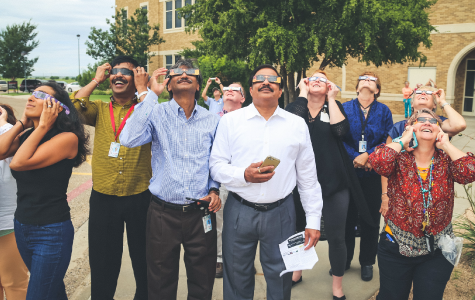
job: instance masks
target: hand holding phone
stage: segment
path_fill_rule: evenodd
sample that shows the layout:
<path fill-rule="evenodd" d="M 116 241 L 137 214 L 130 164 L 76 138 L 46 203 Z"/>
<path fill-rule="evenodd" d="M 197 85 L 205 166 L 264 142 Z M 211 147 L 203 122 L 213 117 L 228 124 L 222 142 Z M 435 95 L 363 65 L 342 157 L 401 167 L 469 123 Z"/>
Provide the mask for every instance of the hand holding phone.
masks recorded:
<path fill-rule="evenodd" d="M 275 167 L 271 170 L 265 171 L 261 171 L 261 173 L 268 173 L 274 171 L 280 163 L 280 160 L 270 155 L 266 157 L 266 158 L 262 164 L 259 168 L 261 169 L 265 167 L 271 166 Z"/>

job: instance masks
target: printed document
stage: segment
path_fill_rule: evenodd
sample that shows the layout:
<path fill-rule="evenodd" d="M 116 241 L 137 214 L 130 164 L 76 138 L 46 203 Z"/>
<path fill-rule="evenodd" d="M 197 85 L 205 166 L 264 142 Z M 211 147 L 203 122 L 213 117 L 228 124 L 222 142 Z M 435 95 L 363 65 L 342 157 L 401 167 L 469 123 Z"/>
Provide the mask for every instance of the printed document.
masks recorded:
<path fill-rule="evenodd" d="M 307 250 L 305 250 L 305 232 L 300 232 L 293 235 L 279 245 L 280 251 L 286 267 L 286 270 L 282 271 L 279 276 L 281 276 L 286 273 L 301 270 L 312 269 L 315 264 L 318 260 L 318 256 L 317 255 L 314 246 Z"/>

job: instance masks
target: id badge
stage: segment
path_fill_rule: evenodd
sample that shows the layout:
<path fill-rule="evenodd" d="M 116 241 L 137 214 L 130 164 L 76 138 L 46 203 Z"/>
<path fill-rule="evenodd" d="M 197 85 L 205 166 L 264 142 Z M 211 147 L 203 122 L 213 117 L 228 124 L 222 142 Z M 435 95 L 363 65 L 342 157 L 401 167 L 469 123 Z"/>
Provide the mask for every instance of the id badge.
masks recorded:
<path fill-rule="evenodd" d="M 428 250 L 429 251 L 431 255 L 433 255 L 435 254 L 434 243 L 434 236 L 424 231 L 424 234 Z"/>
<path fill-rule="evenodd" d="M 209 213 L 202 218 L 203 220 L 204 232 L 206 233 L 212 230 L 212 227 L 211 216 Z"/>
<path fill-rule="evenodd" d="M 117 158 L 119 154 L 120 147 L 120 143 L 114 142 L 112 142 L 110 147 L 109 154 L 108 156 L 111 157 Z"/>
<path fill-rule="evenodd" d="M 322 111 L 320 115 L 320 120 L 323 122 L 329 123 L 330 121 L 329 115 L 326 112 Z"/>
<path fill-rule="evenodd" d="M 367 141 L 359 141 L 359 152 L 362 153 L 366 152 L 367 150 Z"/>

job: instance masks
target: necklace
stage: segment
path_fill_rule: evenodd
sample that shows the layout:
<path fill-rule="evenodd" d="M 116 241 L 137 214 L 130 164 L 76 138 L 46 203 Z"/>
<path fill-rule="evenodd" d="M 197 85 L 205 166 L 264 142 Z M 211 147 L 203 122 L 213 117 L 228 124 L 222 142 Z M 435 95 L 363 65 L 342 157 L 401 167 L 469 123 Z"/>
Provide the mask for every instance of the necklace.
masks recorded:
<path fill-rule="evenodd" d="M 422 223 L 422 231 L 425 231 L 426 226 L 430 226 L 430 220 L 429 207 L 432 201 L 432 199 L 431 190 L 433 185 L 432 178 L 433 163 L 434 157 L 432 157 L 429 169 L 430 169 L 428 176 L 429 176 L 429 184 L 427 189 L 424 189 L 423 184 L 423 183 L 419 169 L 417 168 L 418 179 L 421 187 L 421 192 L 423 196 L 423 207 L 424 219 Z M 427 201 L 426 198 L 426 192 L 427 194 Z"/>
<path fill-rule="evenodd" d="M 363 107 L 363 106 L 358 100 L 358 102 L 360 106 L 363 110 L 363 114 L 365 115 L 367 114 L 369 110 L 366 109 L 370 108 L 373 103 L 373 102 L 369 105 L 367 107 Z"/>

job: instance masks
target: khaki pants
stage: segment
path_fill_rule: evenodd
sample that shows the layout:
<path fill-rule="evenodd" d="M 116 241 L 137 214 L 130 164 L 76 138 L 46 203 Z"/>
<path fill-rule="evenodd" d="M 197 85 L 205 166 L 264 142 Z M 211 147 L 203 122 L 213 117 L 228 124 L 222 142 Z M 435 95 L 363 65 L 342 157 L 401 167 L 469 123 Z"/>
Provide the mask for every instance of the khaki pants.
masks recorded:
<path fill-rule="evenodd" d="M 220 189 L 221 209 L 216 213 L 217 233 L 217 262 L 223 263 L 222 254 L 222 240 L 223 218 L 224 208 L 228 195 L 228 191 L 224 185 L 220 185 Z"/>
<path fill-rule="evenodd" d="M 14 233 L 10 233 L 10 234 L 0 237 L 0 299 L 3 299 L 3 294 L 4 292 L 7 299 L 18 300 L 22 300 L 26 299 L 29 278 L 28 274 L 28 270 L 22 259 L 18 250 Z"/>

